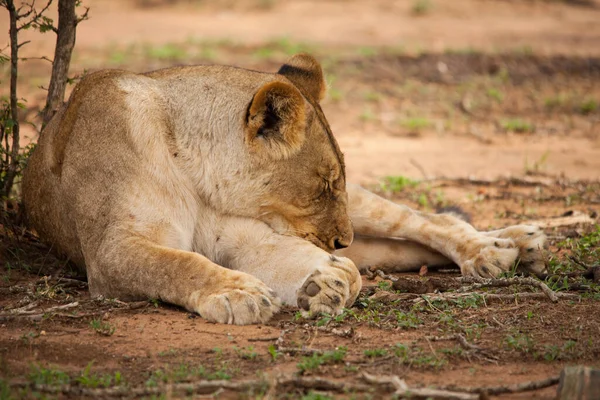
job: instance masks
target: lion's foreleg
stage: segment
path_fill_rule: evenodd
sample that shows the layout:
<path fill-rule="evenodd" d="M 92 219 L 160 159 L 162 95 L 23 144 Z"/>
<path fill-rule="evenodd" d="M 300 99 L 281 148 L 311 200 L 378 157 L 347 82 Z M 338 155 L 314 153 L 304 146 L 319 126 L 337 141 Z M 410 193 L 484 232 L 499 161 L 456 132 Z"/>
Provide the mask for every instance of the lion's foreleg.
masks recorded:
<path fill-rule="evenodd" d="M 242 272 L 230 270 L 216 264 L 200 254 L 163 246 L 139 235 L 129 234 L 125 231 L 117 233 L 112 231 L 109 239 L 105 239 L 96 256 L 87 255 L 88 277 L 92 294 L 126 299 L 155 298 L 184 307 L 190 311 L 197 312 L 206 319 L 222 323 L 247 324 L 267 321 L 278 308 L 278 301 L 271 290 L 259 280 Z"/>
<path fill-rule="evenodd" d="M 285 303 L 298 306 L 307 313 L 325 312 L 334 314 L 340 312 L 344 306 L 350 306 L 358 295 L 362 283 L 360 275 L 356 267 L 349 259 L 332 255 L 305 240 L 296 237 L 280 235 L 272 231 L 268 226 L 257 220 L 231 217 L 224 224 L 223 232 L 220 238 L 218 252 L 221 263 L 233 269 L 245 272 L 259 278 L 274 290 Z"/>

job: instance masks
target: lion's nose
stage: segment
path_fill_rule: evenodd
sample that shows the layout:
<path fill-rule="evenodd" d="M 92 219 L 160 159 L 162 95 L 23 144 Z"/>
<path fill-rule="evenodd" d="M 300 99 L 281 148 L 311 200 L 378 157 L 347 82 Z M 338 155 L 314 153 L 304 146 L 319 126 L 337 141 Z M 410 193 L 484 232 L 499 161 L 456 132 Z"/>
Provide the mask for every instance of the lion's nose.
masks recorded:
<path fill-rule="evenodd" d="M 337 237 L 334 241 L 334 248 L 337 250 L 344 249 L 342 248 L 347 248 L 349 245 L 349 243 L 345 243 L 343 242 L 338 238 Z"/>
<path fill-rule="evenodd" d="M 330 246 L 336 250 L 338 250 L 343 249 L 349 247 L 352 242 L 353 238 L 353 234 L 349 234 L 341 236 L 337 236 L 332 239 L 333 245 L 334 246 Z"/>

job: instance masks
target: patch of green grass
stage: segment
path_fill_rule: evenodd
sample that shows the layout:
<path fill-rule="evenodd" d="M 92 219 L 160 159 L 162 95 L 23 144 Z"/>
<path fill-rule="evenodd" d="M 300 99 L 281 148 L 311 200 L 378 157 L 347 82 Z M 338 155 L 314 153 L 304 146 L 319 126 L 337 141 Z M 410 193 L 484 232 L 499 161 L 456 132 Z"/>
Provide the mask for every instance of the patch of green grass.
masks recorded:
<path fill-rule="evenodd" d="M 415 346 L 409 346 L 399 343 L 394 346 L 394 354 L 401 363 L 414 367 L 440 369 L 445 366 L 448 362 L 446 358 L 443 354 L 433 353 L 429 350 L 425 351 L 421 347 Z"/>
<path fill-rule="evenodd" d="M 12 400 L 16 398 L 12 397 L 10 388 L 9 384 L 2 379 L 0 379 L 0 400 Z"/>
<path fill-rule="evenodd" d="M 101 319 L 93 319 L 90 323 L 89 325 L 91 329 L 92 329 L 97 333 L 104 336 L 111 336 L 115 333 L 116 329 L 116 328 L 111 325 L 107 322 L 105 322 Z"/>
<path fill-rule="evenodd" d="M 527 158 L 525 159 L 525 163 L 524 170 L 525 174 L 538 173 L 543 169 L 547 162 L 548 158 L 550 154 L 550 151 L 546 151 L 541 155 L 539 159 L 535 161 L 530 165 Z"/>
<path fill-rule="evenodd" d="M 399 310 L 394 310 L 398 327 L 406 329 L 415 329 L 419 327 L 423 322 L 414 312 L 410 312 L 406 313 Z"/>
<path fill-rule="evenodd" d="M 515 118 L 513 119 L 505 119 L 500 122 L 501 127 L 506 131 L 518 133 L 531 133 L 535 131 L 535 128 L 533 124 L 519 118 Z"/>
<path fill-rule="evenodd" d="M 31 366 L 31 370 L 28 376 L 28 380 L 32 383 L 36 385 L 58 386 L 70 384 L 70 378 L 68 374 L 64 372 L 54 368 L 45 368 L 39 365 L 35 364 Z"/>
<path fill-rule="evenodd" d="M 167 349 L 169 350 L 159 352 L 158 355 L 159 357 L 163 357 L 174 356 L 178 354 L 178 350 L 173 348 Z"/>
<path fill-rule="evenodd" d="M 378 102 L 380 101 L 382 97 L 381 94 L 375 91 L 366 91 L 363 96 L 366 101 L 373 102 Z"/>
<path fill-rule="evenodd" d="M 363 47 L 359 47 L 357 51 L 360 56 L 367 57 L 372 57 L 377 55 L 378 54 L 378 50 L 376 48 L 372 47 L 365 46 Z"/>
<path fill-rule="evenodd" d="M 425 193 L 421 193 L 417 196 L 416 200 L 419 205 L 423 208 L 427 208 L 429 205 L 429 201 L 427 196 Z"/>
<path fill-rule="evenodd" d="M 412 4 L 411 9 L 412 14 L 420 16 L 428 14 L 432 9 L 433 5 L 431 0 L 414 0 Z"/>
<path fill-rule="evenodd" d="M 258 353 L 255 350 L 254 346 L 249 346 L 246 348 L 240 348 L 234 347 L 234 351 L 237 353 L 240 358 L 247 360 L 254 360 L 258 357 Z"/>
<path fill-rule="evenodd" d="M 501 91 L 495 88 L 491 88 L 487 90 L 487 96 L 492 99 L 499 103 L 502 103 L 504 97 Z"/>
<path fill-rule="evenodd" d="M 333 364 L 342 362 L 346 355 L 347 351 L 347 347 L 339 347 L 332 351 L 328 351 L 321 354 L 314 354 L 309 357 L 303 357 L 301 361 L 297 363 L 297 367 L 301 374 L 303 374 L 317 370 L 320 366 L 325 365 Z"/>
<path fill-rule="evenodd" d="M 548 269 L 551 274 L 556 274 L 565 273 L 582 270 L 584 268 L 565 256 L 570 255 L 584 264 L 593 265 L 600 259 L 600 225 L 595 225 L 591 230 L 580 238 L 568 238 L 556 244 L 559 249 L 567 253 L 564 257 L 555 255 L 550 258 L 548 262 Z"/>
<path fill-rule="evenodd" d="M 363 354 L 367 357 L 372 358 L 383 357 L 387 355 L 388 354 L 388 350 L 381 348 L 377 348 L 375 349 L 368 349 L 364 350 Z"/>
<path fill-rule="evenodd" d="M 577 342 L 571 340 L 567 340 L 561 347 L 554 345 L 549 345 L 545 346 L 545 350 L 543 356 L 546 361 L 567 360 L 573 357 Z"/>
<path fill-rule="evenodd" d="M 188 57 L 187 51 L 180 45 L 171 43 L 156 46 L 152 45 L 147 45 L 144 50 L 147 58 L 160 60 L 163 61 L 179 61 L 183 60 Z"/>
<path fill-rule="evenodd" d="M 511 350 L 517 351 L 522 353 L 533 354 L 534 350 L 534 343 L 532 338 L 527 334 L 516 331 L 515 330 L 512 334 L 508 334 L 504 339 L 505 347 Z"/>
<path fill-rule="evenodd" d="M 405 128 L 412 132 L 418 132 L 424 129 L 428 128 L 433 125 L 430 120 L 424 117 L 412 117 L 404 119 L 400 120 L 400 125 Z"/>
<path fill-rule="evenodd" d="M 92 388 L 118 386 L 123 384 L 123 379 L 121 373 L 118 371 L 113 374 L 97 374 L 91 372 L 91 367 L 94 362 L 90 362 L 81 373 L 80 376 L 75 379 L 76 382 L 85 387 Z"/>
<path fill-rule="evenodd" d="M 359 116 L 360 120 L 364 122 L 372 122 L 376 120 L 377 118 L 375 114 L 371 108 L 369 107 L 365 107 Z"/>
<path fill-rule="evenodd" d="M 343 99 L 344 95 L 342 91 L 339 89 L 335 87 L 330 87 L 327 93 L 329 98 L 333 101 L 336 102 L 337 102 Z"/>
<path fill-rule="evenodd" d="M 381 183 L 382 190 L 394 193 L 402 191 L 407 188 L 413 188 L 419 184 L 419 181 L 403 176 L 399 175 L 400 176 L 389 176 L 385 177 Z"/>
<path fill-rule="evenodd" d="M 586 99 L 579 104 L 578 110 L 581 114 L 586 115 L 587 115 L 598 110 L 599 106 L 597 101 L 594 99 Z"/>
<path fill-rule="evenodd" d="M 380 290 L 387 291 L 391 291 L 392 289 L 392 283 L 389 281 L 383 280 L 379 282 L 378 283 L 377 285 Z"/>
<path fill-rule="evenodd" d="M 552 110 L 564 106 L 567 100 L 566 96 L 562 94 L 558 94 L 550 97 L 545 98 L 544 103 L 545 108 Z"/>
<path fill-rule="evenodd" d="M 219 380 L 229 380 L 233 377 L 231 373 L 223 364 L 220 369 L 211 371 L 202 365 L 196 367 L 185 364 L 179 364 L 178 366 L 158 369 L 152 372 L 149 378 L 146 380 L 145 385 L 149 387 L 155 387 L 163 384 L 190 381 L 194 379 Z"/>

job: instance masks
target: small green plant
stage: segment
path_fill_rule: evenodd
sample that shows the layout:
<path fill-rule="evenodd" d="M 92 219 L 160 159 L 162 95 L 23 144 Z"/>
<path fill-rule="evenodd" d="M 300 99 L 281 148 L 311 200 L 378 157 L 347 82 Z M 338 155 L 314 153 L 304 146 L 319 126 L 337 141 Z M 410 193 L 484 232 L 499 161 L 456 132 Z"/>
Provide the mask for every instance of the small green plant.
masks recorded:
<path fill-rule="evenodd" d="M 563 94 L 560 94 L 549 97 L 547 97 L 544 101 L 544 105 L 546 109 L 552 110 L 564 106 L 565 103 L 567 99 L 566 96 L 562 95 Z"/>
<path fill-rule="evenodd" d="M 524 170 L 525 174 L 533 174 L 538 173 L 543 169 L 547 162 L 548 158 L 550 154 L 550 151 L 546 151 L 541 155 L 539 159 L 535 161 L 530 165 L 527 158 L 525 159 L 525 163 Z"/>
<path fill-rule="evenodd" d="M 234 351 L 237 353 L 240 358 L 248 360 L 253 360 L 257 358 L 259 354 L 255 351 L 254 346 L 249 346 L 246 348 L 240 348 L 234 347 Z"/>
<path fill-rule="evenodd" d="M 366 357 L 372 358 L 383 357 L 387 355 L 388 353 L 389 352 L 385 349 L 380 348 L 378 349 L 367 349 L 363 352 Z"/>
<path fill-rule="evenodd" d="M 153 306 L 156 308 L 158 308 L 161 302 L 159 299 L 154 299 L 154 298 L 152 299 L 148 299 L 148 302 Z"/>
<path fill-rule="evenodd" d="M 330 87 L 327 93 L 328 96 L 332 101 L 337 102 L 343 99 L 344 95 L 342 91 L 339 89 L 335 87 Z"/>
<path fill-rule="evenodd" d="M 535 131 L 534 125 L 528 122 L 518 118 L 510 119 L 503 120 L 500 124 L 503 130 L 511 132 L 520 133 L 531 133 Z"/>
<path fill-rule="evenodd" d="M 115 333 L 116 329 L 116 328 L 112 326 L 107 322 L 105 322 L 101 319 L 93 319 L 89 324 L 92 329 L 97 333 L 104 336 L 111 336 Z"/>
<path fill-rule="evenodd" d="M 504 97 L 502 93 L 498 89 L 494 88 L 490 88 L 487 92 L 487 96 L 499 103 L 501 103 L 502 102 Z"/>
<path fill-rule="evenodd" d="M 399 327 L 406 329 L 414 329 L 423 323 L 414 312 L 405 313 L 399 310 L 394 310 L 395 314 L 397 323 Z"/>
<path fill-rule="evenodd" d="M 82 386 L 90 388 L 106 387 L 117 386 L 121 385 L 123 381 L 121 373 L 118 371 L 113 374 L 96 374 L 91 372 L 91 369 L 93 362 L 90 362 L 84 369 L 81 373 L 80 376 L 75 379 L 77 383 L 78 383 Z"/>
<path fill-rule="evenodd" d="M 11 396 L 11 392 L 10 387 L 8 383 L 2 379 L 0 379 L 0 400 L 11 400 L 15 399 Z"/>
<path fill-rule="evenodd" d="M 273 362 L 275 362 L 280 355 L 280 354 L 277 350 L 275 345 L 271 344 L 268 348 L 268 352 Z"/>
<path fill-rule="evenodd" d="M 411 118 L 402 119 L 399 124 L 411 132 L 419 132 L 424 129 L 429 128 L 432 124 L 430 120 L 424 117 L 409 117 Z"/>
<path fill-rule="evenodd" d="M 383 281 L 378 282 L 378 287 L 379 289 L 384 291 L 388 291 L 392 290 L 392 283 L 388 281 L 383 280 Z"/>
<path fill-rule="evenodd" d="M 417 203 L 422 207 L 424 208 L 428 207 L 429 203 L 427 195 L 424 193 L 420 193 L 417 199 Z"/>
<path fill-rule="evenodd" d="M 584 115 L 587 115 L 598 110 L 599 106 L 597 101 L 594 99 L 587 99 L 583 101 L 582 101 L 578 108 L 579 108 L 579 112 Z"/>
<path fill-rule="evenodd" d="M 320 354 L 316 353 L 309 357 L 303 357 L 301 361 L 297 363 L 297 367 L 301 374 L 314 371 L 318 369 L 322 365 L 326 365 L 331 364 L 338 363 L 343 361 L 346 355 L 347 351 L 347 347 L 339 347 L 332 351 L 328 351 Z"/>
<path fill-rule="evenodd" d="M 506 336 L 504 341 L 507 348 L 513 350 L 523 353 L 532 353 L 534 349 L 534 344 L 532 338 L 528 335 L 517 331 L 512 334 Z"/>
<path fill-rule="evenodd" d="M 563 360 L 571 358 L 571 354 L 576 345 L 576 342 L 572 340 L 567 340 L 561 347 L 554 345 L 549 345 L 545 346 L 545 351 L 542 357 L 547 361 Z"/>
<path fill-rule="evenodd" d="M 30 382 L 36 385 L 40 385 L 55 386 L 66 385 L 70 383 L 70 379 L 69 375 L 64 372 L 57 369 L 49 368 L 45 368 L 35 364 L 30 367 L 31 369 L 28 378 Z"/>
<path fill-rule="evenodd" d="M 406 188 L 412 188 L 418 185 L 419 183 L 418 181 L 404 176 L 386 176 L 381 183 L 381 188 L 385 191 L 393 192 L 394 193 L 403 191 Z"/>
<path fill-rule="evenodd" d="M 411 8 L 411 12 L 415 15 L 421 16 L 426 14 L 430 12 L 432 8 L 432 4 L 431 0 L 414 0 Z"/>

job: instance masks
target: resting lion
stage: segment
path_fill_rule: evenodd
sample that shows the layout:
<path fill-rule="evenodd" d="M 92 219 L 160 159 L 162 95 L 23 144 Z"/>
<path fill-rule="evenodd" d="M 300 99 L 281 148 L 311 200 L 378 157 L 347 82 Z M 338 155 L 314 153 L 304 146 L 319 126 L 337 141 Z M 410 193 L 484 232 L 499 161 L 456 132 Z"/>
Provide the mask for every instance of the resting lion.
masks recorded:
<path fill-rule="evenodd" d="M 362 287 L 359 270 L 370 265 L 397 271 L 408 271 L 423 265 L 456 263 L 464 275 L 492 277 L 510 269 L 519 257 L 521 265 L 537 271 L 545 267 L 536 249 L 544 245 L 545 237 L 537 227 L 517 226 L 493 232 L 479 232 L 470 225 L 450 215 L 422 213 L 390 202 L 346 181 L 344 159 L 319 104 L 327 89 L 320 64 L 309 55 L 301 54 L 292 58 L 275 74 L 224 66 L 194 66 L 170 68 L 144 74 L 115 70 L 100 71 L 86 76 L 75 88 L 67 105 L 58 111 L 43 133 L 22 179 L 24 204 L 31 225 L 45 241 L 86 271 L 91 294 L 126 300 L 155 298 L 184 307 L 211 321 L 233 324 L 249 324 L 267 321 L 283 302 L 300 307 L 307 314 L 340 312 L 343 307 L 352 305 Z"/>

